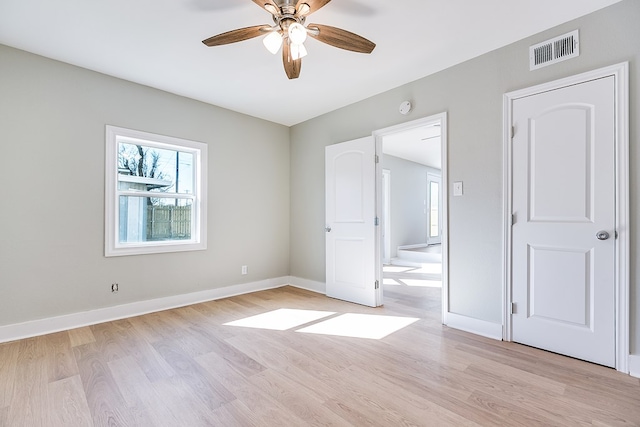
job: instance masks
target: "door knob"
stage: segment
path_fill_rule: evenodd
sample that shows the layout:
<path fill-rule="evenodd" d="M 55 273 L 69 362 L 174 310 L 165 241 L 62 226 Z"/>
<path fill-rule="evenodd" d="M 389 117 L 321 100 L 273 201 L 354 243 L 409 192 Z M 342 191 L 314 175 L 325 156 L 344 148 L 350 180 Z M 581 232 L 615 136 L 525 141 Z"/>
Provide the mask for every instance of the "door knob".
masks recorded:
<path fill-rule="evenodd" d="M 598 231 L 596 234 L 597 239 L 601 240 L 605 240 L 609 239 L 610 236 L 608 232 L 603 230 L 602 231 Z"/>
<path fill-rule="evenodd" d="M 326 232 L 331 232 L 331 228 L 330 226 L 326 226 L 325 229 Z"/>

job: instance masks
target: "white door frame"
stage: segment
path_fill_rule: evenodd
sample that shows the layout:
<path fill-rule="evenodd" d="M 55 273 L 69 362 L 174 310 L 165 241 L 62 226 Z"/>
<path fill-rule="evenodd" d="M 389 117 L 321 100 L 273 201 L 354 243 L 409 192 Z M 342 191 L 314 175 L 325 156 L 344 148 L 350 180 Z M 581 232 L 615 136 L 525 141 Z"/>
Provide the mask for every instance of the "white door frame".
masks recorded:
<path fill-rule="evenodd" d="M 399 132 L 438 123 L 441 125 L 441 161 L 442 183 L 441 187 L 442 199 L 442 217 L 441 224 L 442 228 L 441 237 L 442 261 L 442 323 L 446 324 L 449 305 L 448 288 L 448 185 L 447 162 L 447 112 L 441 113 L 389 127 L 373 131 L 372 135 L 374 136 L 377 150 L 380 150 L 382 146 L 382 141 L 384 137 Z M 381 216 L 381 191 L 377 191 L 377 215 Z M 376 173 L 376 187 L 381 190 L 382 180 L 382 173 Z M 382 244 L 380 226 L 377 231 L 379 246 Z M 379 162 L 376 166 L 378 170 L 382 170 Z M 383 268 L 380 262 L 380 270 Z M 376 151 L 381 155 L 381 151 Z M 381 260 L 381 254 L 378 258 Z"/>
<path fill-rule="evenodd" d="M 512 298 L 512 260 L 511 256 L 512 250 L 511 215 L 512 211 L 512 154 L 511 145 L 513 101 L 520 98 L 613 75 L 615 79 L 615 161 L 616 211 L 615 215 L 617 238 L 615 242 L 615 259 L 616 337 L 616 370 L 629 373 L 629 254 L 629 162 L 628 63 L 625 62 L 592 71 L 504 94 L 503 101 L 503 222 L 503 268 L 503 340 L 512 341 L 512 324 L 510 310 Z"/>

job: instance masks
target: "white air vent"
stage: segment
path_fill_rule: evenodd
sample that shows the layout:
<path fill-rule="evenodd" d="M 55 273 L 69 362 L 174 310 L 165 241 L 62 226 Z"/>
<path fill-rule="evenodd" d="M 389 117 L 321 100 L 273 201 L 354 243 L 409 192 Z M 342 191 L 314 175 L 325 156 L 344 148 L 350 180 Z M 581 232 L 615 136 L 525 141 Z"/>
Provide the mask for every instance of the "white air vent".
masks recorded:
<path fill-rule="evenodd" d="M 534 45 L 529 48 L 530 64 L 530 70 L 536 69 L 572 58 L 579 56 L 579 30 L 574 31 L 566 34 L 538 44 Z"/>

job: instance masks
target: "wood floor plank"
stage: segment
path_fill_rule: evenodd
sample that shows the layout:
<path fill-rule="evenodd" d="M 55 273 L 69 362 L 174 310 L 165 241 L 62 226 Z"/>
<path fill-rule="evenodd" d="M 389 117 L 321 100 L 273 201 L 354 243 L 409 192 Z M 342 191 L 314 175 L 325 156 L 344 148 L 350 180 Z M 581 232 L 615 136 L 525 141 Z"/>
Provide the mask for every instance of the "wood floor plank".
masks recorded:
<path fill-rule="evenodd" d="M 158 425 L 167 427 L 182 426 L 194 427 L 199 426 L 218 426 L 215 414 L 219 407 L 213 410 L 209 409 L 196 394 L 194 388 L 180 376 L 178 375 L 163 379 L 153 382 L 152 386 L 160 398 L 155 405 L 162 405 L 178 419 L 178 424 L 173 424 L 170 422 L 160 424 Z"/>
<path fill-rule="evenodd" d="M 306 425 L 305 421 L 289 411 L 286 406 L 282 405 L 268 395 L 261 389 L 252 385 L 246 377 L 223 359 L 217 353 L 209 353 L 209 354 L 198 356 L 197 360 L 200 365 L 204 367 L 210 377 L 214 378 L 222 384 L 236 396 L 238 400 L 249 408 L 260 422 L 260 425 L 273 426 L 302 426 Z"/>
<path fill-rule="evenodd" d="M 88 348 L 93 352 L 99 352 L 102 356 L 104 362 L 118 359 L 130 355 L 129 350 L 123 345 L 122 340 L 120 324 L 121 321 L 117 321 L 94 325 L 90 327 L 93 334 L 96 339 L 95 342 L 84 344 L 79 346 L 73 347 L 75 354 L 84 354 Z"/>
<path fill-rule="evenodd" d="M 207 319 L 207 325 L 211 325 L 221 337 L 228 337 L 224 331 L 229 329 L 220 326 L 225 323 L 239 319 L 238 318 L 239 314 L 236 310 L 229 308 L 225 302 L 227 300 L 218 300 L 204 303 L 191 306 L 192 309 Z"/>
<path fill-rule="evenodd" d="M 25 364 L 33 362 L 37 363 L 44 360 L 47 356 L 44 343 L 46 339 L 46 336 L 41 336 L 24 339 L 17 342 L 18 360 L 18 364 Z"/>
<path fill-rule="evenodd" d="M 504 423 L 514 426 L 521 426 L 525 427 L 536 426 L 544 427 L 554 424 L 546 416 L 545 412 L 534 412 L 523 408 L 509 401 L 506 401 L 494 395 L 487 394 L 479 391 L 475 391 L 468 400 L 477 406 L 485 408 L 489 412 L 496 413 L 504 419 Z"/>
<path fill-rule="evenodd" d="M 164 339 L 170 339 L 178 334 L 178 331 L 168 323 L 163 321 L 163 313 L 153 313 L 143 316 L 138 316 L 128 319 L 130 323 L 136 330 L 147 342 L 152 343 Z"/>
<path fill-rule="evenodd" d="M 281 334 L 273 334 L 273 340 L 294 349 L 310 359 L 335 371 L 340 371 L 352 364 L 349 351 L 332 341 L 326 339 L 326 337 L 312 334 L 304 334 L 285 333 Z"/>
<path fill-rule="evenodd" d="M 208 342 L 211 347 L 211 351 L 221 356 L 226 362 L 231 365 L 237 370 L 248 376 L 264 371 L 265 367 L 246 353 L 240 351 L 221 337 L 217 337 L 211 328 L 207 329 L 203 327 L 192 327 L 190 329 L 195 335 Z"/>
<path fill-rule="evenodd" d="M 0 426 L 8 426 L 8 419 L 9 407 L 0 407 Z"/>
<path fill-rule="evenodd" d="M 555 380 L 523 370 L 490 361 L 483 361 L 478 363 L 474 363 L 465 370 L 465 374 L 472 374 L 487 381 L 499 382 L 505 385 L 507 384 L 512 389 L 520 388 L 524 390 L 535 391 L 542 394 L 562 395 L 566 390 L 566 384 L 559 381 Z"/>
<path fill-rule="evenodd" d="M 478 391 L 494 396 L 498 396 L 505 400 L 508 396 L 509 400 L 518 406 L 537 413 L 544 413 L 545 417 L 549 419 L 551 424 L 573 426 L 591 426 L 594 419 L 609 420 L 616 420 L 616 416 L 608 411 L 600 409 L 590 404 L 573 400 L 565 395 L 565 390 L 560 395 L 534 386 L 530 386 L 527 382 L 512 376 L 501 376 L 494 372 L 488 372 L 482 369 L 477 369 L 473 366 L 465 372 L 467 381 Z M 554 405 L 548 405 L 549 399 L 553 399 Z"/>
<path fill-rule="evenodd" d="M 69 335 L 65 332 L 60 332 L 43 336 L 47 362 L 48 381 L 52 382 L 78 375 L 78 368 L 72 350 Z"/>
<path fill-rule="evenodd" d="M 360 426 L 497 426 L 640 426 L 640 380 L 610 369 L 513 343 L 500 342 L 441 326 L 439 290 L 405 286 L 400 278 L 386 299 L 384 307 L 374 308 L 351 304 L 297 288 L 285 287 L 107 323 L 55 334 L 0 344 L 0 427 L 73 425 L 114 426 L 296 426 L 319 425 Z M 333 318 L 347 313 L 415 317 L 417 321 L 379 340 L 297 332 L 298 326 L 285 331 L 231 326 L 226 323 L 282 308 L 334 312 Z M 407 278 L 422 278 L 415 273 Z"/>
<path fill-rule="evenodd" d="M 212 416 L 216 421 L 215 425 L 226 426 L 257 427 L 265 425 L 264 421 L 259 420 L 249 408 L 241 402 L 237 400 L 225 404 L 213 411 Z"/>
<path fill-rule="evenodd" d="M 153 343 L 153 346 L 174 370 L 189 386 L 193 390 L 193 394 L 210 410 L 214 410 L 222 405 L 235 399 L 235 396 L 226 388 L 215 379 L 207 378 L 201 366 L 180 347 L 180 344 L 174 341 L 164 340 Z"/>
<path fill-rule="evenodd" d="M 469 364 L 463 363 L 458 363 L 456 357 L 452 355 L 453 363 L 434 363 L 434 359 L 426 358 L 422 359 L 413 357 L 404 358 L 398 355 L 403 354 L 403 350 L 391 346 L 359 340 L 352 343 L 348 348 L 356 353 L 352 359 L 359 354 L 367 354 L 371 363 L 360 363 L 359 366 L 377 375 L 384 377 L 399 386 L 415 384 L 423 392 L 445 394 L 457 400 L 463 401 L 467 399 L 473 391 L 465 382 L 459 381 L 458 377 Z M 403 360 L 404 364 L 390 363 L 396 360 Z"/>
<path fill-rule="evenodd" d="M 310 391 L 314 388 L 315 382 L 308 384 L 308 390 L 302 387 L 276 370 L 269 369 L 251 377 L 249 381 L 252 385 L 263 392 L 274 400 L 278 402 L 290 412 L 306 422 L 307 425 L 318 426 L 334 425 L 338 426 L 344 423 L 344 419 L 337 415 L 324 405 L 324 401 L 318 398 Z"/>
<path fill-rule="evenodd" d="M 113 353 L 104 353 L 103 348 L 108 347 L 97 342 L 74 347 L 74 352 L 87 402 L 92 417 L 92 421 L 95 426 L 123 425 L 124 426 L 135 425 L 134 418 L 128 409 L 108 366 L 109 361 L 119 359 L 113 357 Z M 106 334 L 97 334 L 110 341 L 111 337 L 105 337 Z"/>
<path fill-rule="evenodd" d="M 264 303 L 269 300 L 259 298 L 255 300 L 255 296 L 251 294 L 244 294 L 233 297 L 233 303 L 237 304 L 241 306 L 254 312 L 261 312 L 264 308 Z"/>
<path fill-rule="evenodd" d="M 138 366 L 142 370 L 149 381 L 154 381 L 174 375 L 175 373 L 169 365 L 157 352 L 150 343 L 145 339 L 145 335 L 135 326 L 134 322 L 127 321 L 127 333 L 120 336 L 120 345 L 127 349 L 127 353 L 136 361 Z"/>
<path fill-rule="evenodd" d="M 18 356 L 18 348 L 20 343 L 17 341 L 1 344 L 0 345 L 0 408 L 8 408 L 13 394 Z"/>
<path fill-rule="evenodd" d="M 338 383 L 344 378 L 357 378 L 364 385 L 358 388 L 365 397 L 364 401 L 370 406 L 367 410 L 368 413 L 378 413 L 377 419 L 384 419 L 391 413 L 396 413 L 400 420 L 387 420 L 396 425 L 422 425 L 426 418 L 435 425 L 478 426 L 471 420 L 467 419 L 453 411 L 447 409 L 424 398 L 422 394 L 414 393 L 411 389 L 396 388 L 393 383 L 382 377 L 358 366 L 353 365 L 344 371 L 338 378 Z M 339 386 L 344 400 L 353 400 L 352 393 L 344 393 L 344 390 L 348 390 L 348 386 Z M 393 394 L 388 392 L 394 390 Z"/>
<path fill-rule="evenodd" d="M 622 420 L 632 420 L 638 425 L 640 425 L 640 404 L 638 400 L 640 392 L 636 390 L 630 395 L 626 394 L 626 390 L 603 389 L 594 387 L 590 388 L 581 386 L 577 387 L 572 385 L 568 385 L 565 395 L 582 402 L 590 402 L 591 406 L 611 414 L 618 424 Z"/>
<path fill-rule="evenodd" d="M 491 361 L 506 367 L 511 367 L 543 377 L 566 384 L 571 384 L 577 387 L 589 389 L 593 387 L 594 382 L 607 387 L 602 390 L 625 390 L 633 395 L 640 385 L 640 379 L 621 374 L 612 369 L 547 352 L 513 343 L 507 343 L 495 341 L 495 343 L 483 343 L 475 345 L 464 344 L 457 344 L 456 347 L 475 360 L 476 356 L 487 361 Z M 539 362 L 544 359 L 544 363 Z"/>
<path fill-rule="evenodd" d="M 259 332 L 249 330 L 227 341 L 256 360 L 269 369 L 277 371 L 281 375 L 298 384 L 298 388 L 320 399 L 326 400 L 335 394 L 335 389 L 326 382 L 336 371 L 329 366 L 307 357 L 296 348 L 292 348 L 277 341 L 263 339 Z"/>
<path fill-rule="evenodd" d="M 48 390 L 47 361 L 44 343 L 45 337 L 35 337 L 22 340 L 17 342 L 17 360 L 15 368 L 15 375 L 12 394 L 10 401 L 8 416 L 8 425 L 23 425 L 27 426 L 46 425 L 50 424 L 50 415 L 48 411 Z"/>
<path fill-rule="evenodd" d="M 91 415 L 83 388 L 82 382 L 79 375 L 75 375 L 49 383 L 48 389 L 49 393 L 48 410 L 51 417 L 51 426 L 60 427 L 72 426 L 81 427 L 85 426 L 89 427 L 93 425 Z"/>
<path fill-rule="evenodd" d="M 73 347 L 94 342 L 95 342 L 95 338 L 92 332 L 90 327 L 86 326 L 88 327 L 83 327 L 69 330 L 67 331 L 72 348 Z"/>
<path fill-rule="evenodd" d="M 135 414 L 139 414 L 139 416 L 134 415 L 134 419 L 149 420 L 153 426 L 174 426 L 179 424 L 180 420 L 167 406 L 162 403 L 162 397 L 159 395 L 146 374 L 140 367 L 138 363 L 134 357 L 127 357 L 109 362 L 109 368 L 128 408 Z"/>

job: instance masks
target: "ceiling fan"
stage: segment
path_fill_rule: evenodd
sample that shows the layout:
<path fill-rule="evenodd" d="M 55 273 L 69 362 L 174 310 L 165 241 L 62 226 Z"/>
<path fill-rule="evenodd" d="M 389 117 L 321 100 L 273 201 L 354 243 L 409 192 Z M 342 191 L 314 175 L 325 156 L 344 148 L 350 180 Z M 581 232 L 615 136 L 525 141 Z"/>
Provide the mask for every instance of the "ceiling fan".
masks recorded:
<path fill-rule="evenodd" d="M 285 71 L 289 79 L 298 78 L 301 70 L 301 60 L 307 53 L 304 43 L 308 35 L 317 40 L 336 47 L 351 51 L 370 54 L 376 45 L 372 42 L 358 35 L 342 29 L 320 24 L 311 24 L 305 25 L 306 18 L 312 13 L 318 10 L 332 0 L 251 0 L 271 14 L 275 25 L 259 25 L 232 30 L 203 40 L 204 44 L 211 47 L 233 43 L 265 35 L 263 42 L 265 46 L 271 53 L 276 54 L 282 46 L 282 54 Z"/>

